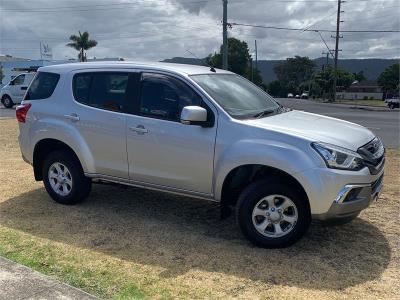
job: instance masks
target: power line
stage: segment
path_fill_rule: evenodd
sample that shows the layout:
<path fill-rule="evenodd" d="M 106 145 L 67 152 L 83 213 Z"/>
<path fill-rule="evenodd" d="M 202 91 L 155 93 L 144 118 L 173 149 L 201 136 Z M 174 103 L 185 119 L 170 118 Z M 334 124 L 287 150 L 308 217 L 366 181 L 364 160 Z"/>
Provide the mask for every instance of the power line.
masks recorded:
<path fill-rule="evenodd" d="M 273 26 L 269 26 L 250 24 L 239 23 L 233 22 L 234 23 L 229 23 L 230 25 L 235 26 L 251 27 L 256 28 L 272 29 L 277 30 L 298 31 L 320 32 L 326 32 L 333 33 L 337 32 L 335 30 L 321 29 L 311 29 L 297 28 L 281 27 Z M 341 32 L 346 33 L 396 33 L 400 32 L 400 30 L 341 30 Z"/>
<path fill-rule="evenodd" d="M 139 7 L 140 8 L 145 8 L 162 7 L 166 5 L 174 5 L 174 3 L 167 1 L 163 3 L 156 4 L 142 5 L 150 2 L 144 1 L 140 1 L 142 2 L 124 3 L 96 4 L 90 5 L 65 6 L 51 7 L 27 8 L 0 8 L 0 11 L 20 12 L 39 13 L 45 13 L 50 12 L 54 13 L 63 12 L 74 12 L 97 11 L 121 9 L 126 9 Z M 193 0 L 195 1 L 176 2 L 176 4 L 180 4 L 191 5 L 209 2 L 211 0 Z"/>

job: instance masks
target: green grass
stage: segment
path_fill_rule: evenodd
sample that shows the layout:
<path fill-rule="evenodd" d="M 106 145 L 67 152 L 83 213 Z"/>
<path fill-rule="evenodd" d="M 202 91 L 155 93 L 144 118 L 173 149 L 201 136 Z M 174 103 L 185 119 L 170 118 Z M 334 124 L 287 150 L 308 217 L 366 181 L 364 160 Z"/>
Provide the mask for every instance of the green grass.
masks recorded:
<path fill-rule="evenodd" d="M 337 100 L 336 103 L 346 104 L 363 106 L 364 105 L 368 106 L 387 107 L 387 105 L 384 101 L 380 100 Z"/>
<path fill-rule="evenodd" d="M 11 229 L 0 227 L 0 255 L 14 261 L 73 286 L 84 290 L 92 294 L 102 298 L 112 299 L 141 299 L 148 298 L 146 292 L 133 282 L 126 282 L 126 280 L 120 280 L 126 275 L 113 269 L 99 264 L 93 270 L 80 262 L 89 259 L 73 251 L 64 252 L 62 248 L 56 247 L 47 243 L 42 243 L 27 235 Z"/>

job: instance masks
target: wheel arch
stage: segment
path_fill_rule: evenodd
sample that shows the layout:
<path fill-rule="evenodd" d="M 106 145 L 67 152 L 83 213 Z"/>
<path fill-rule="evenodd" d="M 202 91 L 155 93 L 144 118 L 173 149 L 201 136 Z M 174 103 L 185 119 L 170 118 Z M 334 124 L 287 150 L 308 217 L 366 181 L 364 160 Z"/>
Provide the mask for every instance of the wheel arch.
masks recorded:
<path fill-rule="evenodd" d="M 283 170 L 266 165 L 258 164 L 243 164 L 235 167 L 229 171 L 223 182 L 220 197 L 221 207 L 234 206 L 236 203 L 240 194 L 246 186 L 253 182 L 263 179 L 270 179 L 275 181 L 277 177 L 281 183 L 285 183 L 293 189 L 295 189 L 307 200 L 307 204 L 310 210 L 310 202 L 306 191 L 301 183 L 293 176 Z"/>
<path fill-rule="evenodd" d="M 52 138 L 46 138 L 36 142 L 33 153 L 33 164 L 32 162 L 33 167 L 35 180 L 39 181 L 43 179 L 42 169 L 43 163 L 47 155 L 51 152 L 58 150 L 64 150 L 71 154 L 79 163 L 82 169 L 84 169 L 80 159 L 73 149 L 65 143 L 59 140 Z"/>

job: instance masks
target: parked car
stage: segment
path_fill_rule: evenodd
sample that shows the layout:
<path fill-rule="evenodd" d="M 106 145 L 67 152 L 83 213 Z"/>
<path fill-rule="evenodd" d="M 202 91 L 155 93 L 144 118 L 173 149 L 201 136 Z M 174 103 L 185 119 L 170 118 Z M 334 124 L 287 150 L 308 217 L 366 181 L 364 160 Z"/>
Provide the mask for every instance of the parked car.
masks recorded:
<path fill-rule="evenodd" d="M 288 93 L 287 98 L 293 98 L 294 96 L 292 93 Z"/>
<path fill-rule="evenodd" d="M 162 191 L 219 202 L 223 213 L 235 207 L 237 222 L 245 237 L 255 244 L 264 247 L 284 247 L 292 244 L 304 235 L 312 219 L 347 222 L 353 219 L 375 199 L 381 190 L 384 170 L 384 146 L 378 137 L 362 126 L 329 117 L 284 108 L 270 96 L 249 81 L 231 72 L 196 66 L 158 63 L 152 64 L 98 62 L 59 65 L 40 68 L 16 114 L 19 124 L 19 142 L 23 159 L 32 165 L 35 179 L 43 182 L 48 193 L 57 202 L 68 205 L 80 202 L 88 196 L 93 182 L 110 182 Z"/>
<path fill-rule="evenodd" d="M 1 103 L 7 108 L 12 108 L 16 104 L 20 104 L 23 99 L 26 91 L 35 74 L 34 72 L 21 73 L 13 79 L 0 90 L 0 95 Z"/>
<path fill-rule="evenodd" d="M 400 104 L 399 98 L 393 98 L 391 99 L 387 99 L 386 102 L 388 106 L 390 109 L 399 108 L 399 102 Z"/>
<path fill-rule="evenodd" d="M 301 97 L 299 98 L 304 99 L 308 99 L 309 97 L 308 93 L 302 93 Z"/>
<path fill-rule="evenodd" d="M 296 99 L 300 99 L 300 95 L 296 94 L 295 97 Z"/>

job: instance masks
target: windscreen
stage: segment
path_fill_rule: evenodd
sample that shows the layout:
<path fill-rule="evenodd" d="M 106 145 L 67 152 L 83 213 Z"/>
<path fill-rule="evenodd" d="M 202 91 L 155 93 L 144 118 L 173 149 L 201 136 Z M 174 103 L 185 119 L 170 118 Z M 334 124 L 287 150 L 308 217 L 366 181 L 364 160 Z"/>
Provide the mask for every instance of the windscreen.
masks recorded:
<path fill-rule="evenodd" d="M 264 112 L 269 111 L 273 112 L 280 108 L 279 104 L 270 96 L 251 82 L 240 76 L 235 74 L 203 74 L 201 75 L 192 75 L 191 78 L 203 88 L 223 109 L 233 117 L 242 119 L 252 117 Z"/>

